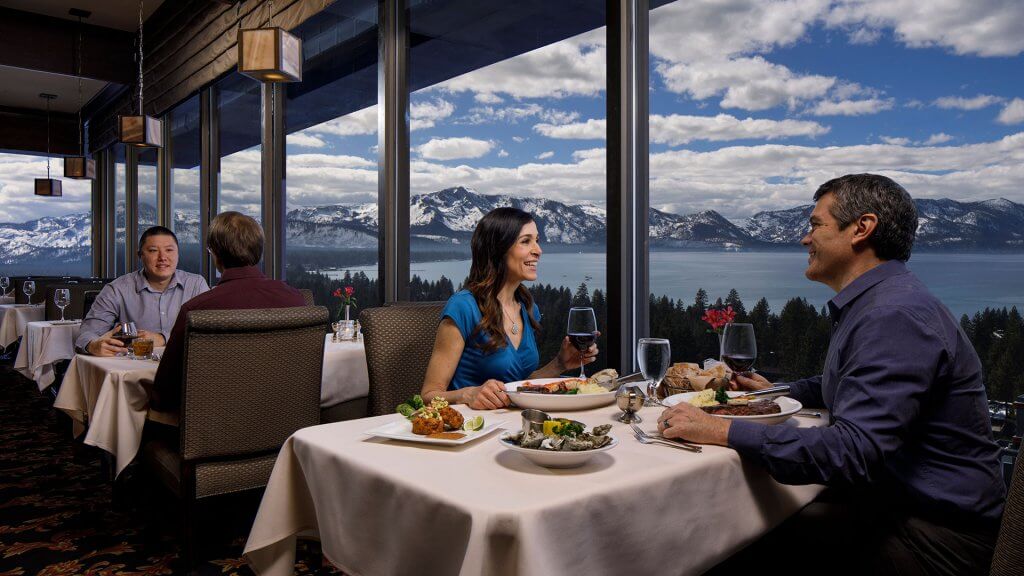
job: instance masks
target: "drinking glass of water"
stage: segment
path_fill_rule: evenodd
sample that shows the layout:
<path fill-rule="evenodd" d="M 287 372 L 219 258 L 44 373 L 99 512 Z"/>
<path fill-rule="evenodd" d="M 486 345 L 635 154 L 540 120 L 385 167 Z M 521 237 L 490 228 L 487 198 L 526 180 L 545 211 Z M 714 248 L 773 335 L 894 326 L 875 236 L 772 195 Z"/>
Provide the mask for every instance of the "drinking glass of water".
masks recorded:
<path fill-rule="evenodd" d="M 746 323 L 730 323 L 725 326 L 723 335 L 722 348 L 722 360 L 733 372 L 745 374 L 751 371 L 757 355 L 756 341 L 753 325 Z"/>
<path fill-rule="evenodd" d="M 65 323 L 64 310 L 70 303 L 70 290 L 65 288 L 60 288 L 55 290 L 54 295 L 54 304 L 60 308 L 61 314 L 60 322 Z"/>
<path fill-rule="evenodd" d="M 580 378 L 586 378 L 583 363 L 584 353 L 596 342 L 597 332 L 596 316 L 593 309 L 589 307 L 572 307 L 569 312 L 567 327 L 567 332 L 571 342 L 580 353 Z"/>
<path fill-rule="evenodd" d="M 644 406 L 656 406 L 656 390 L 667 373 L 671 360 L 670 344 L 668 339 L 654 338 L 642 338 L 638 341 L 637 350 L 637 357 L 640 369 L 648 384 L 647 389 L 647 399 Z"/>
<path fill-rule="evenodd" d="M 23 284 L 23 293 L 27 296 L 29 305 L 32 304 L 31 300 L 33 295 L 35 291 L 35 285 L 34 281 L 30 280 L 26 280 Z"/>

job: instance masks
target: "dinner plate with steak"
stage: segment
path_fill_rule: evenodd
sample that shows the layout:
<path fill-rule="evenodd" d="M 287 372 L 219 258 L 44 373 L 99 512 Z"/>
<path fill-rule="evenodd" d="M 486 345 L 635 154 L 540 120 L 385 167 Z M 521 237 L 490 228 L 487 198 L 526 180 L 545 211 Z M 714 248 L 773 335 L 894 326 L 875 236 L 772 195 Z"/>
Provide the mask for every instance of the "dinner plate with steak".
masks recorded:
<path fill-rule="evenodd" d="M 739 398 L 747 393 L 740 391 L 729 391 L 724 393 L 729 397 L 725 403 L 720 401 L 724 398 L 715 390 L 710 389 L 699 392 L 688 392 L 670 396 L 662 402 L 667 406 L 673 406 L 682 402 L 687 402 L 696 406 L 708 413 L 722 418 L 753 421 L 765 424 L 776 424 L 784 422 L 802 409 L 802 404 L 797 400 L 783 396 L 770 399 L 753 399 L 748 401 Z"/>

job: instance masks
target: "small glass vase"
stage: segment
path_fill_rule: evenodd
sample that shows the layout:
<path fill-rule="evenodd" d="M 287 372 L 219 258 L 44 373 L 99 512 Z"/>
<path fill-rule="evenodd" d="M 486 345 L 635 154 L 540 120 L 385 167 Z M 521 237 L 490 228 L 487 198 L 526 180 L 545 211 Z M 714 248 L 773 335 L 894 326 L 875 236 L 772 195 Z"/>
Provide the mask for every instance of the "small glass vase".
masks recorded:
<path fill-rule="evenodd" d="M 345 305 L 344 308 L 344 316 L 343 320 L 346 322 L 350 322 L 350 305 Z"/>
<path fill-rule="evenodd" d="M 352 340 L 355 333 L 355 322 L 351 320 L 342 320 L 335 323 L 337 341 L 345 341 Z"/>

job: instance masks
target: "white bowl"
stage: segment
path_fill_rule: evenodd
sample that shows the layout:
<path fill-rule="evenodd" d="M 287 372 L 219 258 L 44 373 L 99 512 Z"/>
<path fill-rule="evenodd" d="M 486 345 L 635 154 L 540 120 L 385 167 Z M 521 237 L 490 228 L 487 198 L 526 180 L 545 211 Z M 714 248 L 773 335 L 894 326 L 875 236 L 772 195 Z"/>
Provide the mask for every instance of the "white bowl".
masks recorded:
<path fill-rule="evenodd" d="M 603 447 L 584 451 L 555 451 L 530 448 L 524 448 L 509 441 L 499 438 L 499 442 L 508 449 L 522 454 L 532 462 L 542 467 L 555 468 L 570 468 L 582 466 L 597 453 L 608 451 L 618 445 L 618 441 L 614 438 Z"/>
<path fill-rule="evenodd" d="M 766 424 L 778 424 L 787 420 L 794 414 L 800 411 L 803 407 L 799 401 L 788 397 L 782 396 L 774 399 L 774 402 L 780 406 L 781 412 L 777 414 L 744 416 L 740 416 L 713 414 L 714 416 L 727 419 L 740 420 L 746 420 Z M 667 406 L 673 406 L 682 402 L 689 402 L 698 392 L 688 392 L 670 396 L 662 402 Z M 744 395 L 747 392 L 739 391 L 728 391 L 729 397 L 736 397 Z"/>
<path fill-rule="evenodd" d="M 605 393 L 591 394 L 556 394 L 520 393 L 515 391 L 519 386 L 528 383 L 541 385 L 573 378 L 542 378 L 523 381 L 509 382 L 505 384 L 506 392 L 516 406 L 524 409 L 531 408 L 546 411 L 560 411 L 583 410 L 595 408 L 611 404 L 615 402 L 615 392 L 611 391 Z"/>

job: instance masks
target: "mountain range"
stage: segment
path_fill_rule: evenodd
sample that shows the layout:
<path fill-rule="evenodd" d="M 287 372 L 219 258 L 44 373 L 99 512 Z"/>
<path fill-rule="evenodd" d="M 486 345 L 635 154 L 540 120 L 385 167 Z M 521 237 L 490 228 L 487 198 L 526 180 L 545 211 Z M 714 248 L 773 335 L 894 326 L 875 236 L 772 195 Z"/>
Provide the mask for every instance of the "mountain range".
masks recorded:
<path fill-rule="evenodd" d="M 606 209 L 588 204 L 568 204 L 548 199 L 479 194 L 460 186 L 413 197 L 409 216 L 413 248 L 425 250 L 451 248 L 466 250 L 476 222 L 493 208 L 512 205 L 533 214 L 544 244 L 599 249 L 606 244 Z M 651 246 L 657 249 L 709 249 L 754 250 L 795 249 L 805 233 L 812 204 L 787 209 L 759 212 L 737 223 L 712 210 L 682 215 L 651 209 L 649 215 Z M 1024 251 L 1024 205 L 1001 198 L 975 202 L 961 202 L 949 199 L 915 199 L 920 222 L 915 249 L 958 251 Z M 23 223 L 0 224 L 0 265 L 18 264 L 36 260 L 68 262 L 89 258 L 90 218 L 88 212 L 60 217 L 47 217 Z M 287 212 L 287 241 L 290 248 L 376 249 L 379 212 L 375 203 L 359 205 L 331 205 L 296 208 Z M 198 242 L 198 214 L 179 210 L 174 213 L 175 228 L 183 245 Z M 154 223 L 156 214 L 153 206 L 140 205 L 140 221 Z M 123 206 L 119 206 L 116 222 L 124 223 Z"/>

